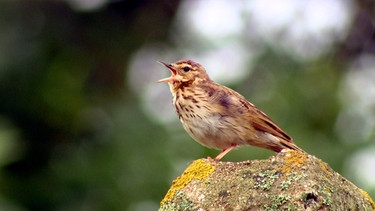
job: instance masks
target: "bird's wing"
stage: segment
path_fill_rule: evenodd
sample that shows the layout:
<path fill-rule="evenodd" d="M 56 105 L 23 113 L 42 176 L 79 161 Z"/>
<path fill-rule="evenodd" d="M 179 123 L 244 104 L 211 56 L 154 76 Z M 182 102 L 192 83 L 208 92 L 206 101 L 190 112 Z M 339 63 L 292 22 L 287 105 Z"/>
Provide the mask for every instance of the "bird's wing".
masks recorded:
<path fill-rule="evenodd" d="M 292 138 L 287 134 L 278 126 L 263 112 L 254 106 L 251 112 L 254 114 L 254 118 L 252 122 L 253 127 L 257 130 L 260 131 L 266 132 L 272 134 L 272 135 L 287 141 L 292 142 Z"/>
<path fill-rule="evenodd" d="M 232 90 L 228 88 L 232 93 L 229 95 L 233 97 L 230 99 L 238 102 L 232 102 L 232 104 L 237 106 L 236 110 L 240 112 L 238 113 L 244 113 L 241 115 L 249 116 L 249 119 L 251 119 L 250 123 L 256 130 L 269 133 L 276 137 L 280 138 L 289 142 L 292 142 L 292 138 L 286 133 L 278 126 L 263 112 L 251 103 L 248 101 L 241 95 L 233 90 Z"/>

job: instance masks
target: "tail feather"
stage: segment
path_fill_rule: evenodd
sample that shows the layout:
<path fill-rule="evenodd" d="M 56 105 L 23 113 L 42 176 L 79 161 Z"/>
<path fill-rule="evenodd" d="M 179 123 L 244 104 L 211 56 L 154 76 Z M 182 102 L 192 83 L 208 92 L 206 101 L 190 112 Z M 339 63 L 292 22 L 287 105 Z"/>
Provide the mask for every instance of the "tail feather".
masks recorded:
<path fill-rule="evenodd" d="M 281 145 L 285 147 L 282 149 L 290 149 L 305 153 L 306 153 L 305 151 L 300 148 L 291 141 L 288 141 L 281 139 L 279 140 Z M 280 152 L 282 150 L 281 148 Z"/>
<path fill-rule="evenodd" d="M 259 132 L 258 130 L 257 136 L 259 140 L 255 141 L 253 140 L 248 142 L 248 144 L 256 146 L 263 148 L 272 150 L 276 152 L 280 152 L 284 149 L 290 149 L 301 152 L 306 153 L 306 152 L 294 144 L 292 139 L 286 139 L 275 136 L 273 134 L 265 132 Z"/>

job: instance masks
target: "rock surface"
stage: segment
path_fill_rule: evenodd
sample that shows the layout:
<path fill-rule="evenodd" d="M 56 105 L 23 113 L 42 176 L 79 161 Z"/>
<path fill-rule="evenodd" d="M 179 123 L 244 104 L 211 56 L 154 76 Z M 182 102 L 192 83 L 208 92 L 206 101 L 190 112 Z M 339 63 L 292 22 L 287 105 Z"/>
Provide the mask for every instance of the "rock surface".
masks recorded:
<path fill-rule="evenodd" d="M 238 162 L 217 162 L 207 159 L 200 159 L 195 161 L 186 169 L 184 173 L 175 180 L 164 198 L 161 202 L 160 211 L 171 210 L 270 210 L 375 210 L 374 203 L 367 193 L 354 185 L 333 170 L 325 163 L 314 156 L 290 150 L 286 150 L 266 160 L 257 160 Z"/>

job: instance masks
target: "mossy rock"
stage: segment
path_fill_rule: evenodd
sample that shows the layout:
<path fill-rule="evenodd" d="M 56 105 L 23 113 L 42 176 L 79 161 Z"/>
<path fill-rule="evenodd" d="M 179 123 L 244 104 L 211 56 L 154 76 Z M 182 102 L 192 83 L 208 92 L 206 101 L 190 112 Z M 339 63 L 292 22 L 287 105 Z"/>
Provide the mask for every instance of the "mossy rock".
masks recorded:
<path fill-rule="evenodd" d="M 258 160 L 238 162 L 217 162 L 207 159 L 200 159 L 195 161 L 186 169 L 184 173 L 175 180 L 165 197 L 161 202 L 160 211 L 169 210 L 242 210 L 321 210 L 375 210 L 374 203 L 367 193 L 357 187 L 333 170 L 325 163 L 311 155 L 290 150 L 286 150 L 266 160 Z"/>

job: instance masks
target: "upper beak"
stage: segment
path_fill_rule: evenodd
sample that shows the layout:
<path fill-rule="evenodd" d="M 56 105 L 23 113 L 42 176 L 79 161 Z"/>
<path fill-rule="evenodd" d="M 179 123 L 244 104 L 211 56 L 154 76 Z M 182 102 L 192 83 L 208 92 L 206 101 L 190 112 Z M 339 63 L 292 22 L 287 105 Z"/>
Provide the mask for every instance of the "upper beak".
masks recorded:
<path fill-rule="evenodd" d="M 159 61 L 157 62 L 163 65 L 168 68 L 171 72 L 172 75 L 170 77 L 159 80 L 157 81 L 160 82 L 171 82 L 175 80 L 175 76 L 177 75 L 177 71 L 174 69 L 172 65 L 164 62 Z"/>

